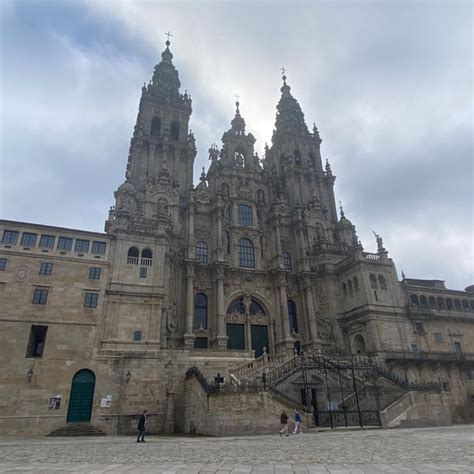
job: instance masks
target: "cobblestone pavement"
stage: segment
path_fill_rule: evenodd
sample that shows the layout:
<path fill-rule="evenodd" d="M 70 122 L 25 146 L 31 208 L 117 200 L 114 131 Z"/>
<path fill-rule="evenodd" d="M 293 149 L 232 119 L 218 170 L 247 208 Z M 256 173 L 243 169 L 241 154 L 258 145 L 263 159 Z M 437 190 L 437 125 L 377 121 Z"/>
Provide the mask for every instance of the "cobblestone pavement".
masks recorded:
<path fill-rule="evenodd" d="M 438 472 L 474 472 L 474 425 L 453 427 L 387 430 L 382 429 L 321 431 L 286 437 L 274 435 L 217 438 L 203 437 L 149 437 L 145 444 L 137 444 L 134 438 L 113 436 L 93 438 L 0 438 L 0 472 L 69 472 L 168 473 L 233 473 L 237 474 L 254 473 L 264 474 L 315 473 L 356 473 L 407 472 L 429 473 Z"/>

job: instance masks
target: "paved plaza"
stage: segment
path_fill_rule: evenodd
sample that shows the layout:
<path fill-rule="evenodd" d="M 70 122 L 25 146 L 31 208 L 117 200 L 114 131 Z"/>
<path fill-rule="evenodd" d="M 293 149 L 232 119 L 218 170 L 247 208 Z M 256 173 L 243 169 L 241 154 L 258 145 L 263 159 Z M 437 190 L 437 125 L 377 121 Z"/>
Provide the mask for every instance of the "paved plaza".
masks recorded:
<path fill-rule="evenodd" d="M 474 425 L 453 427 L 385 430 L 380 429 L 358 430 L 316 431 L 288 437 L 273 435 L 219 438 L 201 437 L 167 437 L 163 436 L 149 437 L 145 444 L 137 444 L 134 438 L 113 436 L 88 438 L 0 438 L 0 472 L 63 472 L 174 473 L 273 473 L 277 474 L 298 473 L 354 473 L 409 472 L 429 473 L 438 472 L 474 472 Z"/>

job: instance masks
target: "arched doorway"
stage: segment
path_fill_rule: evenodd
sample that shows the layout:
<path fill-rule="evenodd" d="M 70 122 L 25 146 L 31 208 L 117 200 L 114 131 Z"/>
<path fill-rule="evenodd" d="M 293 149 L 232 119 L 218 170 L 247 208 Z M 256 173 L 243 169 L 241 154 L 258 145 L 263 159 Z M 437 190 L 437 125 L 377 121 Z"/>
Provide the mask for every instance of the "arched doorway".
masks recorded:
<path fill-rule="evenodd" d="M 75 374 L 72 381 L 70 397 L 68 409 L 67 422 L 90 422 L 92 409 L 94 391 L 95 387 L 95 375 L 90 369 L 82 369 Z"/>
<path fill-rule="evenodd" d="M 353 352 L 356 354 L 366 354 L 366 344 L 364 339 L 362 335 L 358 334 L 354 337 L 353 342 Z"/>

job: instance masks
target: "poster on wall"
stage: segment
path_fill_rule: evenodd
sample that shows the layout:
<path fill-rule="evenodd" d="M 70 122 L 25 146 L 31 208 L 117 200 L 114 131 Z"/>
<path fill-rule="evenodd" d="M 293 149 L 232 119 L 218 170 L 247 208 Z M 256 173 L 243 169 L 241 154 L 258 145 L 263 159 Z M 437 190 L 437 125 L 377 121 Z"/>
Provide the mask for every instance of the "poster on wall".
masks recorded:
<path fill-rule="evenodd" d="M 112 403 L 112 395 L 106 395 L 101 398 L 101 408 L 110 408 Z"/>
<path fill-rule="evenodd" d="M 54 395 L 49 398 L 49 400 L 48 409 L 52 410 L 56 410 L 60 408 L 61 401 L 62 397 L 62 395 Z"/>

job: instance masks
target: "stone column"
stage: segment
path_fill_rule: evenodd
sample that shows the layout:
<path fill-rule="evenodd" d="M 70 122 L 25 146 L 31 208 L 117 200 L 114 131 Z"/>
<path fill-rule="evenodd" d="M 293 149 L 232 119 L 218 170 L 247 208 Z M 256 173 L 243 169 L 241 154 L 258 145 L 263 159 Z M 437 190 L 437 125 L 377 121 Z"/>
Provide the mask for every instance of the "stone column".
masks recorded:
<path fill-rule="evenodd" d="M 277 220 L 275 227 L 276 248 L 277 256 L 277 268 L 282 268 L 282 255 L 281 238 L 279 222 Z"/>
<path fill-rule="evenodd" d="M 310 333 L 309 336 L 311 342 L 311 346 L 315 348 L 320 348 L 320 341 L 318 335 L 317 329 L 316 314 L 315 310 L 313 297 L 312 292 L 311 282 L 309 278 L 305 278 L 304 283 L 304 290 L 306 302 L 308 324 Z"/>
<path fill-rule="evenodd" d="M 168 391 L 168 402 L 167 407 L 166 420 L 164 428 L 164 433 L 167 434 L 174 434 L 175 432 L 174 406 L 175 405 L 174 400 L 174 392 L 172 391 Z"/>
<path fill-rule="evenodd" d="M 194 300 L 194 266 L 192 262 L 188 262 L 187 266 L 186 289 L 186 332 L 184 336 L 185 346 L 189 349 L 193 347 L 195 337 L 193 333 Z"/>
<path fill-rule="evenodd" d="M 286 284 L 286 276 L 282 271 L 279 276 L 279 285 L 280 307 L 280 314 L 283 340 L 278 343 L 283 346 L 283 352 L 287 353 L 292 350 L 293 342 L 291 336 L 289 320 L 288 305 L 287 289 Z"/>
<path fill-rule="evenodd" d="M 249 315 L 248 314 L 246 319 L 245 326 L 245 346 L 246 350 L 250 351 L 252 347 L 251 342 L 251 320 Z"/>
<path fill-rule="evenodd" d="M 225 318 L 224 293 L 224 270 L 221 266 L 216 268 L 217 274 L 216 280 L 217 290 L 217 302 L 216 306 L 217 324 L 217 343 L 218 349 L 223 350 L 227 349 L 227 342 Z"/>
<path fill-rule="evenodd" d="M 194 231 L 194 192 L 191 190 L 189 195 L 190 201 L 188 215 L 188 222 L 187 245 L 187 256 L 190 260 L 195 258 Z"/>
<path fill-rule="evenodd" d="M 223 241 L 222 218 L 222 199 L 219 194 L 217 197 L 217 208 L 216 206 L 217 214 L 217 261 L 223 261 Z"/>

